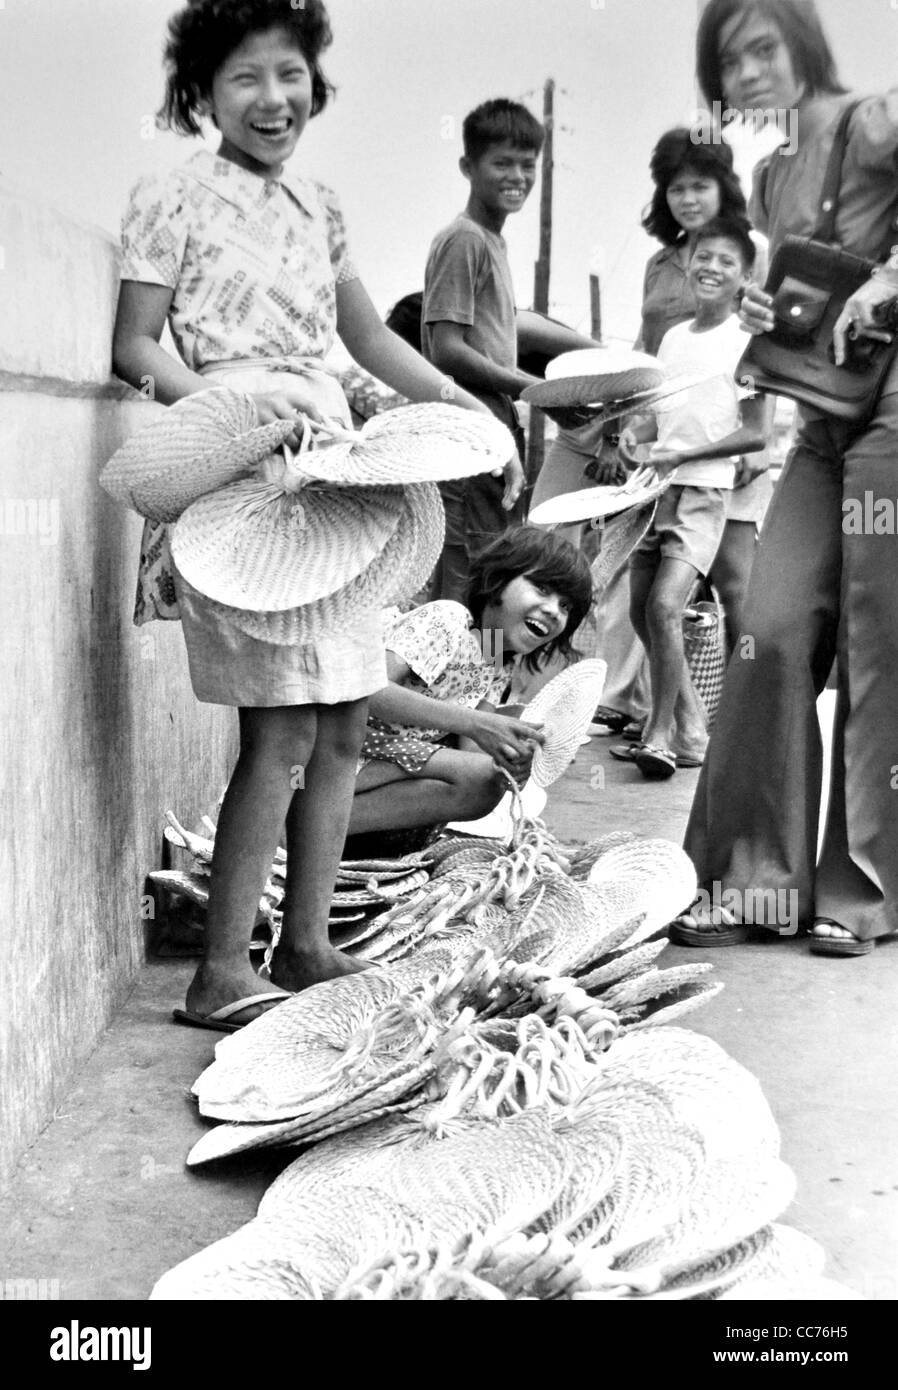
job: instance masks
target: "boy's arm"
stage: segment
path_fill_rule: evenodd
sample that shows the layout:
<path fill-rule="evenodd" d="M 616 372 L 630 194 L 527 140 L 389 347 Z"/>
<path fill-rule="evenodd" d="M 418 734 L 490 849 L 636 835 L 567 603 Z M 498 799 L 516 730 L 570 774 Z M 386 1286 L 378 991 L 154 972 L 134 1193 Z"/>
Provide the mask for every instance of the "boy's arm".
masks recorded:
<path fill-rule="evenodd" d="M 744 399 L 741 406 L 741 423 L 737 429 L 719 440 L 708 444 L 680 450 L 661 451 L 652 458 L 651 465 L 662 477 L 683 463 L 695 461 L 708 461 L 733 456 L 759 452 L 765 449 L 767 441 L 765 427 L 765 399 L 761 394 Z"/>
<path fill-rule="evenodd" d="M 525 372 L 503 368 L 472 347 L 465 338 L 466 324 L 443 320 L 431 324 L 431 356 L 435 366 L 454 379 L 463 381 L 472 389 L 504 395 L 516 400 L 527 386 L 536 383 L 539 379 Z"/>
<path fill-rule="evenodd" d="M 355 279 L 337 285 L 337 327 L 341 339 L 354 360 L 386 384 L 413 401 L 420 402 L 444 400 L 481 413 L 490 413 L 487 406 L 451 381 L 447 381 L 442 371 L 429 363 L 408 344 L 385 326 L 360 279 Z"/>
<path fill-rule="evenodd" d="M 583 349 L 594 349 L 598 346 L 596 341 L 564 325 L 554 322 L 535 312 L 527 310 L 517 310 L 516 321 L 519 348 L 525 352 L 539 353 L 549 357 L 554 357 L 565 352 Z"/>

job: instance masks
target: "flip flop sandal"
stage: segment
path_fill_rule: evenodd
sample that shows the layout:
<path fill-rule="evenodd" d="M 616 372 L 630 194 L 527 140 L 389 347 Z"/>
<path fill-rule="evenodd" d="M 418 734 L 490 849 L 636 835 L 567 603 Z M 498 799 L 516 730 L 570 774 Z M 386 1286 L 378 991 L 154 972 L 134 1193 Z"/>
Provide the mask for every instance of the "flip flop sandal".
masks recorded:
<path fill-rule="evenodd" d="M 643 736 L 644 724 L 634 721 L 626 724 L 621 730 L 621 736 L 625 739 L 631 742 L 641 742 Z"/>
<path fill-rule="evenodd" d="M 678 916 L 670 925 L 668 932 L 670 942 L 677 945 L 702 948 L 730 946 L 744 942 L 748 935 L 747 928 L 737 922 L 733 914 L 721 906 L 712 909 L 712 913 L 719 921 L 700 922 L 691 910 Z"/>
<path fill-rule="evenodd" d="M 625 743 L 612 746 L 608 749 L 611 757 L 619 761 L 634 763 L 638 750 L 641 745 L 634 743 Z"/>
<path fill-rule="evenodd" d="M 634 761 L 645 778 L 652 780 L 661 780 L 669 778 L 676 772 L 677 760 L 674 754 L 668 749 L 653 745 L 641 744 L 636 746 Z"/>
<path fill-rule="evenodd" d="M 291 996 L 283 991 L 271 991 L 245 997 L 212 1011 L 206 1016 L 187 1009 L 174 1009 L 172 1017 L 177 1023 L 220 1032 L 237 1032 L 253 1020 L 249 1019 L 242 1023 L 230 1022 L 231 1017 L 251 1006 L 273 1001 L 281 1001 Z"/>
<path fill-rule="evenodd" d="M 705 754 L 698 756 L 685 752 L 675 752 L 677 769 L 684 769 L 697 768 L 703 766 L 705 759 Z"/>
<path fill-rule="evenodd" d="M 842 927 L 841 923 L 827 917 L 817 917 L 811 935 L 810 951 L 815 954 L 829 956 L 859 956 L 871 953 L 875 945 L 875 939 L 861 940 L 855 937 L 834 937 L 815 934 L 816 926 L 825 925 Z"/>
<path fill-rule="evenodd" d="M 605 706 L 598 706 L 593 715 L 592 723 L 603 726 L 609 730 L 612 734 L 621 735 L 630 722 L 630 717 L 624 713 Z"/>

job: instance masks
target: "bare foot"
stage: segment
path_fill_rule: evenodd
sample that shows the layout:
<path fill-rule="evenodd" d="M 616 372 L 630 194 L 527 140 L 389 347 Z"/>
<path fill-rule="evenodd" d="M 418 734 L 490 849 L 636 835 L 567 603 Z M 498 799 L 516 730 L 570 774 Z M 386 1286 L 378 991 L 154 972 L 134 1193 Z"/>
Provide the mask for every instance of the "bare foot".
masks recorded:
<path fill-rule="evenodd" d="M 259 977 L 248 963 L 227 967 L 211 965 L 204 961 L 199 967 L 187 991 L 186 1000 L 187 1010 L 204 1018 L 214 1011 L 243 998 L 275 992 L 282 986 L 274 985 Z M 247 1006 L 229 1020 L 234 1023 L 245 1024 L 277 1004 L 276 1000 Z"/>
<path fill-rule="evenodd" d="M 296 992 L 321 982 L 373 968 L 375 963 L 346 953 L 331 947 L 319 952 L 304 953 L 290 952 L 279 945 L 275 950 L 271 962 L 271 980 L 275 986 Z"/>
<path fill-rule="evenodd" d="M 834 921 L 827 919 L 817 919 L 813 926 L 812 935 L 818 939 L 823 938 L 852 941 L 857 939 L 850 931 Z"/>

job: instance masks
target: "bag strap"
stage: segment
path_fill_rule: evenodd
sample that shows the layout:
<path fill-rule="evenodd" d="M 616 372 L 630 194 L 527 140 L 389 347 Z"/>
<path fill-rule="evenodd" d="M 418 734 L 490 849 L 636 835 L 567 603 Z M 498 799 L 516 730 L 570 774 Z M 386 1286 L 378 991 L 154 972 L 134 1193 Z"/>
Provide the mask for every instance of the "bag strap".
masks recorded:
<path fill-rule="evenodd" d="M 859 98 L 848 103 L 843 110 L 837 125 L 821 192 L 821 209 L 824 215 L 813 236 L 817 239 L 833 245 L 836 241 L 835 226 L 838 209 L 844 158 L 848 142 L 848 132 L 850 121 L 861 103 Z"/>

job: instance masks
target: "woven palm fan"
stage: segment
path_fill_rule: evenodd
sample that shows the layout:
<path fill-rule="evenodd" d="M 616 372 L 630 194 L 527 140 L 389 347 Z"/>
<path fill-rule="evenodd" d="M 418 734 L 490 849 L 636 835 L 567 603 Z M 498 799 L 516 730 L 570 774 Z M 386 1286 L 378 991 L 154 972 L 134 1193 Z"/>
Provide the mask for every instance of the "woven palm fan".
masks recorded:
<path fill-rule="evenodd" d="M 632 554 L 648 532 L 654 519 L 657 504 L 654 499 L 645 504 L 609 517 L 601 524 L 601 538 L 599 552 L 590 568 L 595 597 L 602 594 L 614 576 L 628 561 Z"/>
<path fill-rule="evenodd" d="M 296 420 L 278 420 L 262 427 L 250 395 L 218 386 L 184 397 L 166 409 L 165 413 L 130 437 L 106 464 L 100 475 L 100 483 L 108 493 L 144 516 L 157 521 L 171 522 L 203 495 L 251 474 L 262 461 L 274 453 L 296 426 Z"/>
<path fill-rule="evenodd" d="M 615 1044 L 612 1062 L 615 1075 L 640 1077 L 661 1088 L 685 1123 L 702 1127 L 710 1159 L 729 1157 L 753 1151 L 760 1157 L 778 1158 L 780 1145 L 778 1127 L 757 1079 L 708 1037 L 679 1027 L 668 1027 L 658 1034 L 644 1033 L 627 1034 Z"/>
<path fill-rule="evenodd" d="M 537 383 L 522 392 L 521 399 L 551 415 L 564 427 L 570 424 L 565 412 L 578 411 L 577 423 L 607 421 L 638 411 L 651 410 L 673 404 L 676 397 L 707 380 L 710 373 L 667 373 L 656 360 L 653 367 L 637 367 L 617 373 L 585 373 Z"/>
<path fill-rule="evenodd" d="M 396 530 L 406 502 L 400 488 L 287 492 L 265 482 L 248 480 L 233 483 L 197 500 L 178 520 L 171 535 L 172 555 L 181 573 L 200 593 L 230 607 L 280 612 L 327 597 L 356 579 L 382 551 Z"/>
<path fill-rule="evenodd" d="M 573 351 L 558 355 L 547 365 L 545 381 L 526 388 L 522 398 L 537 407 L 606 406 L 658 385 L 664 380 L 664 369 L 655 357 L 635 351 L 598 348 Z"/>
<path fill-rule="evenodd" d="M 357 434 L 343 430 L 335 431 L 329 443 L 327 426 L 313 426 L 306 436 L 314 445 L 295 456 L 295 467 L 309 478 L 340 487 L 364 487 L 444 481 L 466 477 L 503 467 L 515 450 L 512 433 L 494 416 L 436 403 L 403 406 L 372 417 Z"/>
<path fill-rule="evenodd" d="M 551 785 L 561 776 L 577 753 L 601 696 L 608 665 L 604 661 L 588 659 L 566 668 L 545 685 L 527 706 L 520 716 L 523 720 L 542 724 L 547 741 L 535 749 L 531 769 L 531 776 L 536 785 L 545 788 Z"/>
<path fill-rule="evenodd" d="M 272 1217 L 258 1216 L 235 1232 L 178 1264 L 158 1281 L 150 1295 L 151 1300 L 317 1300 L 329 1296 L 355 1266 L 394 1244 L 412 1242 L 421 1237 L 421 1219 L 398 1199 L 390 1199 L 378 1190 L 346 1182 L 329 1194 L 332 1200 L 308 1200 Z M 333 1219 L 339 1209 L 340 1221 Z"/>
<path fill-rule="evenodd" d="M 358 576 L 343 587 L 315 602 L 280 612 L 257 612 L 218 605 L 219 610 L 236 626 L 249 635 L 277 645 L 291 645 L 306 641 L 322 632 L 334 631 L 370 618 L 373 623 L 383 606 L 404 600 L 424 583 L 432 571 L 442 547 L 445 523 L 441 498 L 435 484 L 411 485 L 403 490 L 404 503 L 397 527 L 385 547 Z"/>
<path fill-rule="evenodd" d="M 641 513 L 661 496 L 671 484 L 671 477 L 665 477 L 641 485 L 636 491 L 629 491 L 625 485 L 594 485 L 571 492 L 561 493 L 546 500 L 532 510 L 528 519 L 533 523 L 544 526 L 563 526 L 586 522 L 607 521 L 616 516 L 625 516 L 632 512 Z"/>

